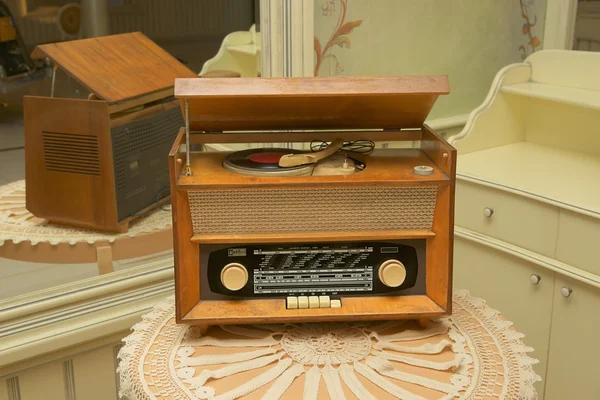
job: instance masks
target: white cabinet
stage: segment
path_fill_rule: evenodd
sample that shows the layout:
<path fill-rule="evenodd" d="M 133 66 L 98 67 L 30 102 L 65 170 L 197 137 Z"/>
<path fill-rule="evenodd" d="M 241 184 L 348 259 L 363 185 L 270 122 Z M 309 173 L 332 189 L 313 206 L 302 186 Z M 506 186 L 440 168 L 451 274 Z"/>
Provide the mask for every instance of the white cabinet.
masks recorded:
<path fill-rule="evenodd" d="M 600 53 L 553 50 L 544 50 L 535 53 L 522 63 L 507 66 L 499 72 L 484 103 L 471 114 L 463 131 L 448 140 L 458 149 L 455 221 L 455 287 L 464 288 L 481 297 L 515 323 L 516 329 L 526 335 L 524 342 L 536 349 L 532 356 L 541 362 L 534 368 L 544 381 L 536 386 L 540 397 L 552 400 L 565 399 L 600 400 L 600 347 L 597 343 L 600 333 L 600 260 L 597 254 L 600 246 L 600 73 Z"/>
<path fill-rule="evenodd" d="M 600 293 L 599 289 L 575 280 L 558 276 L 555 281 L 554 302 L 546 379 L 546 400 L 557 400 L 572 399 L 591 400 L 600 399 L 600 320 Z M 569 293 L 570 289 L 570 296 L 563 297 Z"/>
<path fill-rule="evenodd" d="M 558 208 L 511 193 L 471 182 L 461 180 L 456 182 L 455 220 L 460 222 L 460 226 L 512 244 L 518 244 L 524 248 L 550 257 L 554 255 L 557 240 L 558 222 Z"/>
<path fill-rule="evenodd" d="M 454 251 L 454 287 L 468 289 L 472 295 L 485 299 L 489 306 L 500 311 L 505 318 L 513 322 L 516 330 L 525 334 L 525 343 L 536 350 L 530 356 L 541 361 L 533 368 L 540 377 L 545 375 L 551 323 L 555 273 L 550 270 L 497 250 L 489 249 L 472 241 L 456 237 Z M 538 382 L 535 388 L 543 399 L 544 382 Z"/>

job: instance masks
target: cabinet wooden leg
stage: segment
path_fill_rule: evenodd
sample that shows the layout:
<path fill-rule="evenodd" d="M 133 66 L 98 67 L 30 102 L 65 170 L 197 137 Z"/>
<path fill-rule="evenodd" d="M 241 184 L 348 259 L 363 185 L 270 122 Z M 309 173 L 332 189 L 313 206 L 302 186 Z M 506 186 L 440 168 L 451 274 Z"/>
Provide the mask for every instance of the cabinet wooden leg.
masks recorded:
<path fill-rule="evenodd" d="M 423 329 L 426 329 L 428 324 L 429 318 L 422 317 L 424 318 L 418 318 L 416 321 L 418 326 Z"/>
<path fill-rule="evenodd" d="M 201 335 L 204 336 L 206 333 L 209 327 L 209 325 L 205 324 L 198 324 L 197 327 Z"/>

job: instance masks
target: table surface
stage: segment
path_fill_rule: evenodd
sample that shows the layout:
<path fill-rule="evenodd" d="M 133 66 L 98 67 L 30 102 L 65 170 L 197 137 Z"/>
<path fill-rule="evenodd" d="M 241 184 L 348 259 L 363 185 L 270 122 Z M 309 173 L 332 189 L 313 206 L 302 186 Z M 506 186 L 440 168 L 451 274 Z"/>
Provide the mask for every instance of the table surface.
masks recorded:
<path fill-rule="evenodd" d="M 97 242 L 104 241 L 112 243 L 120 239 L 133 237 L 144 234 L 171 229 L 172 221 L 171 212 L 157 209 L 134 221 L 127 232 L 119 233 L 103 232 L 49 223 L 47 220 L 35 217 L 26 208 L 25 189 L 25 179 L 0 186 L 0 247 L 9 241 L 16 244 L 26 242 L 35 245 L 42 243 L 47 243 L 54 245 L 64 243 L 73 245 L 82 242 L 93 244 Z"/>
<path fill-rule="evenodd" d="M 531 368 L 537 361 L 527 354 L 534 350 L 524 345 L 520 334 L 482 299 L 472 297 L 468 292 L 456 290 L 453 299 L 453 316 L 432 321 L 426 329 L 419 329 L 413 321 L 395 321 L 354 323 L 224 326 L 211 328 L 202 336 L 197 328 L 176 324 L 174 320 L 174 297 L 168 298 L 134 326 L 119 354 L 119 369 L 122 397 L 128 399 L 382 399 L 537 399 L 533 384 L 541 379 Z"/>

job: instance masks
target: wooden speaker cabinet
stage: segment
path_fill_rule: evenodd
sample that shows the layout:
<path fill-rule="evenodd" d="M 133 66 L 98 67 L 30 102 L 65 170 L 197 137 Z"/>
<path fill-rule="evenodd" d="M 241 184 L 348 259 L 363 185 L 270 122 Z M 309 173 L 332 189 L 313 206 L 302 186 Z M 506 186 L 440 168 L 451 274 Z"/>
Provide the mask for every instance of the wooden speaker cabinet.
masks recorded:
<path fill-rule="evenodd" d="M 84 89 L 83 98 L 54 98 L 54 77 L 51 97 L 24 96 L 26 179 L 26 208 L 36 216 L 57 223 L 105 231 L 123 232 L 127 230 L 130 221 L 157 205 L 159 201 L 169 195 L 168 152 L 183 121 L 181 111 L 173 95 L 174 79 L 180 77 L 196 77 L 194 73 L 141 33 L 132 33 L 37 46 L 33 53 L 34 58 L 48 57 L 54 65 L 55 77 L 57 69 L 69 80 L 76 80 Z"/>
<path fill-rule="evenodd" d="M 446 76 L 410 76 L 406 77 L 176 79 L 175 96 L 181 100 L 187 126 L 181 129 L 169 156 L 173 213 L 177 322 L 201 325 L 393 319 L 423 320 L 451 314 L 453 225 L 456 151 L 448 143 L 423 123 L 439 95 L 450 93 Z M 336 153 L 312 165 L 303 160 L 299 168 L 310 167 L 291 176 L 281 164 L 297 157 L 310 161 L 325 153 L 302 153 L 286 156 L 293 150 L 272 148 L 234 152 L 191 151 L 191 144 L 238 143 L 309 143 L 315 140 L 327 142 L 332 150 L 342 141 L 346 144 Z M 401 142 L 398 146 L 365 154 L 350 151 L 354 141 Z"/>

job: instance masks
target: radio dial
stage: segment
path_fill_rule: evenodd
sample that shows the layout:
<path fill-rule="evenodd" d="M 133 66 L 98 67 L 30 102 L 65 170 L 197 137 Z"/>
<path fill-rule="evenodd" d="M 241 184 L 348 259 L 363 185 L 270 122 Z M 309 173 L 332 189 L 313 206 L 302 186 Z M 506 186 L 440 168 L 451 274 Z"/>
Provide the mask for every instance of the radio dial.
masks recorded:
<path fill-rule="evenodd" d="M 246 269 L 242 264 L 236 263 L 227 264 L 222 270 L 220 277 L 222 283 L 224 287 L 231 291 L 237 291 L 243 288 L 246 284 L 248 280 L 248 273 Z"/>
<path fill-rule="evenodd" d="M 381 264 L 378 274 L 380 281 L 385 285 L 389 287 L 399 287 L 405 281 L 406 277 L 406 270 L 403 264 L 399 260 L 391 259 L 393 260 L 388 260 Z"/>

